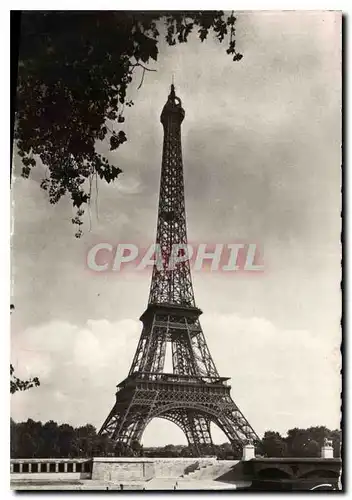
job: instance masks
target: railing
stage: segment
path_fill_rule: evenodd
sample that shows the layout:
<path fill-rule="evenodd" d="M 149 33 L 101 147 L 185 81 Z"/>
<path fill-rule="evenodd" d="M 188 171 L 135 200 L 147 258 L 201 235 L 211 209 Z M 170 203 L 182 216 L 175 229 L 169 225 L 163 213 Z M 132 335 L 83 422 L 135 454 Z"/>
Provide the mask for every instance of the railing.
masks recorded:
<path fill-rule="evenodd" d="M 191 331 L 197 331 L 195 332 L 201 331 L 201 327 L 199 325 L 195 325 L 178 322 L 156 320 L 154 323 L 154 326 L 163 327 L 167 328 L 171 330 L 176 330 L 178 329 L 185 330 L 189 329 Z"/>
<path fill-rule="evenodd" d="M 199 376 L 176 374 L 163 373 L 153 372 L 139 372 L 131 375 L 138 379 L 154 381 L 175 382 L 185 383 L 202 384 L 208 384 L 227 385 L 226 382 L 230 379 L 226 377 L 219 377 Z"/>
<path fill-rule="evenodd" d="M 81 459 L 70 459 L 66 458 L 52 459 L 46 459 L 42 458 L 38 459 L 10 459 L 10 474 L 18 473 L 20 474 L 43 473 L 82 473 L 86 474 L 91 473 L 92 467 L 92 460 L 87 458 Z"/>

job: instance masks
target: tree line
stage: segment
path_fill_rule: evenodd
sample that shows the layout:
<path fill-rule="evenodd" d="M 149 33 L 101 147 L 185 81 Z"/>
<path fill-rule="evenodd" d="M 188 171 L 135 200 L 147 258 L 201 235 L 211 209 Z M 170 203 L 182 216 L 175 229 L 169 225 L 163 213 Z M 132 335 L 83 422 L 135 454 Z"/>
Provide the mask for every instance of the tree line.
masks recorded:
<path fill-rule="evenodd" d="M 88 458 L 94 456 L 132 456 L 167 457 L 192 457 L 192 450 L 187 446 L 170 444 L 159 447 L 145 447 L 137 442 L 132 442 L 130 447 L 120 443 L 115 443 L 106 436 L 99 436 L 94 426 L 90 424 L 78 427 L 74 427 L 68 424 L 59 424 L 51 420 L 45 423 L 29 419 L 25 422 L 17 423 L 11 419 L 11 458 Z M 256 450 L 257 455 L 268 457 L 319 457 L 326 438 L 333 442 L 334 457 L 341 457 L 341 430 L 330 430 L 323 426 L 304 429 L 295 428 L 289 430 L 285 438 L 275 431 L 267 431 Z M 227 442 L 202 451 L 210 455 L 215 455 L 220 459 L 240 459 L 242 454 L 242 445 L 232 446 Z"/>
<path fill-rule="evenodd" d="M 11 458 L 77 458 L 75 457 L 87 458 L 94 455 L 107 455 L 113 451 L 109 447 L 110 444 L 108 440 L 98 436 L 94 426 L 89 424 L 76 428 L 67 424 L 59 424 L 51 420 L 45 423 L 29 419 L 25 422 L 17 423 L 11 419 L 10 426 L 10 436 Z"/>
<path fill-rule="evenodd" d="M 326 439 L 331 440 L 334 450 L 334 457 L 341 457 L 341 430 L 331 430 L 323 426 L 316 426 L 305 429 L 297 428 L 290 429 L 285 437 L 281 436 L 279 432 L 269 431 L 265 432 L 263 439 L 259 447 L 259 451 L 266 457 L 319 457 L 323 446 Z"/>

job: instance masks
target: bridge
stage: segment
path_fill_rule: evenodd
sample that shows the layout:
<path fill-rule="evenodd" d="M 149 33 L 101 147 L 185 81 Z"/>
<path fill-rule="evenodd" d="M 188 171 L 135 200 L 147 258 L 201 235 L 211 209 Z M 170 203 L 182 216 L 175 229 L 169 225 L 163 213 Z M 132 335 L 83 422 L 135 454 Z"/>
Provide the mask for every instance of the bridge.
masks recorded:
<path fill-rule="evenodd" d="M 251 489 L 256 490 L 310 490 L 316 487 L 327 489 L 338 489 L 338 485 L 341 472 L 342 463 L 340 458 L 255 458 L 244 463 L 244 474 L 252 479 Z"/>
<path fill-rule="evenodd" d="M 341 472 L 341 458 L 262 458 L 258 457 L 241 460 L 218 460 L 214 458 L 141 458 L 98 457 L 89 459 L 11 459 L 11 489 L 16 490 L 114 490 L 118 489 L 133 490 L 225 490 L 229 489 L 246 490 L 309 490 L 316 489 L 335 490 L 339 489 L 339 479 Z"/>

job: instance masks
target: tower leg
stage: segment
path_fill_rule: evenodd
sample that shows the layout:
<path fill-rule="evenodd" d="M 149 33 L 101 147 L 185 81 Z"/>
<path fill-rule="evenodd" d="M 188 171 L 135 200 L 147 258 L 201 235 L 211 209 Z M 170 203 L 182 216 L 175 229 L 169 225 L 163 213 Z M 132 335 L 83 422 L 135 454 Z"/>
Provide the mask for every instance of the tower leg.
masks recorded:
<path fill-rule="evenodd" d="M 212 454 L 214 450 L 213 444 L 210 431 L 210 421 L 205 417 L 195 412 L 189 412 L 185 416 L 185 422 L 186 436 L 190 447 L 194 456 L 201 456 L 205 454 Z"/>

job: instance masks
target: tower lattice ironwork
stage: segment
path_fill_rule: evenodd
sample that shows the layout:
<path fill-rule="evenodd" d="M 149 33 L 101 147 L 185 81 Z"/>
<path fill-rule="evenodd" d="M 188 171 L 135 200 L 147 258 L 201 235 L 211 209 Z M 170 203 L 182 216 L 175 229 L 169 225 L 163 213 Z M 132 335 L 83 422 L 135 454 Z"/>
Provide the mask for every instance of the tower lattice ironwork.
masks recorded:
<path fill-rule="evenodd" d="M 141 317 L 143 328 L 134 358 L 127 378 L 117 386 L 116 401 L 99 433 L 110 437 L 117 443 L 123 443 L 129 446 L 134 441 L 139 442 L 146 427 L 153 418 L 158 417 L 172 421 L 182 429 L 194 456 L 206 455 L 212 447 L 210 425 L 213 421 L 227 436 L 234 447 L 249 441 L 256 442 L 260 440 L 231 397 L 227 378 L 220 377 L 209 350 L 199 320 L 202 311 L 195 305 L 189 262 L 187 258 L 187 238 L 181 141 L 181 126 L 185 112 L 172 84 L 170 93 L 161 114 L 164 137 L 156 243 L 156 260 L 153 270 L 148 307 Z M 164 373 L 164 368 L 167 343 L 171 343 L 172 361 L 172 373 Z"/>

